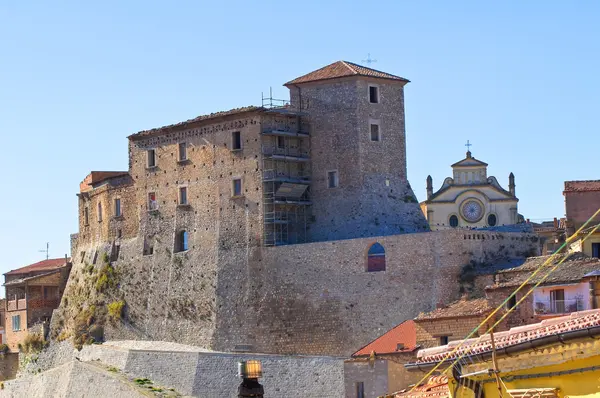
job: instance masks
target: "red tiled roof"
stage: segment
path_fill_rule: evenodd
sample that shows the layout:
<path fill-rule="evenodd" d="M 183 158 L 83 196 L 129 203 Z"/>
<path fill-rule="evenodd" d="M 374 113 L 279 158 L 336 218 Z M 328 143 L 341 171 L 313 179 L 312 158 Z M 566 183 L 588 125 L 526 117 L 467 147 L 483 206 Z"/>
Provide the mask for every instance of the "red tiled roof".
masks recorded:
<path fill-rule="evenodd" d="M 411 387 L 394 394 L 395 398 L 445 398 L 450 397 L 450 393 L 448 385 L 448 376 L 431 376 L 427 382 L 415 388 L 411 391 Z"/>
<path fill-rule="evenodd" d="M 427 313 L 422 313 L 415 319 L 416 321 L 423 320 L 443 319 L 447 318 L 466 317 L 486 314 L 492 310 L 486 298 L 479 298 L 477 299 L 462 299 L 452 303 L 445 307 L 437 309 Z"/>
<path fill-rule="evenodd" d="M 416 330 L 414 320 L 408 320 L 400 324 L 365 346 L 353 354 L 351 355 L 354 357 L 368 355 L 373 351 L 377 354 L 386 354 L 404 352 L 410 352 L 416 350 Z M 397 350 L 399 344 L 403 344 L 403 348 L 401 350 Z"/>
<path fill-rule="evenodd" d="M 14 275 L 27 274 L 33 272 L 45 271 L 49 271 L 57 269 L 62 267 L 66 265 L 66 262 L 70 262 L 70 258 L 67 258 L 65 263 L 65 258 L 58 258 L 54 259 L 50 259 L 41 261 L 18 269 L 9 271 L 3 275 Z"/>
<path fill-rule="evenodd" d="M 372 77 L 384 79 L 400 81 L 408 83 L 409 80 L 395 75 L 369 68 L 346 61 L 338 61 L 331 64 L 299 77 L 286 83 L 285 85 L 299 84 L 304 83 L 331 79 L 352 76 L 359 76 Z"/>
<path fill-rule="evenodd" d="M 128 175 L 128 171 L 92 171 L 86 177 L 80 184 L 80 191 L 86 191 L 91 189 L 92 185 L 97 184 L 108 179 L 126 176 Z"/>
<path fill-rule="evenodd" d="M 132 139 L 154 135 L 156 133 L 166 130 L 181 127 L 185 127 L 190 124 L 226 116 L 234 115 L 244 113 L 258 111 L 264 111 L 265 107 L 251 106 L 236 108 L 230 110 L 217 112 L 209 114 L 199 116 L 189 120 L 177 123 L 139 132 L 131 135 L 128 138 Z"/>
<path fill-rule="evenodd" d="M 494 334 L 495 345 L 497 350 L 545 337 L 562 334 L 573 331 L 586 329 L 591 327 L 600 326 L 600 309 L 572 313 L 567 316 L 545 320 L 540 323 L 512 328 L 507 331 Z M 492 351 L 490 335 L 486 334 L 481 337 L 467 340 L 460 348 L 448 356 L 447 360 L 453 360 L 460 356 L 467 356 L 484 353 Z M 445 360 L 447 355 L 453 351 L 462 341 L 455 341 L 443 346 L 426 349 L 419 351 L 417 363 L 433 363 Z"/>
<path fill-rule="evenodd" d="M 600 180 L 582 180 L 580 181 L 565 181 L 564 186 L 565 184 L 564 192 L 575 192 L 596 191 L 600 191 Z"/>

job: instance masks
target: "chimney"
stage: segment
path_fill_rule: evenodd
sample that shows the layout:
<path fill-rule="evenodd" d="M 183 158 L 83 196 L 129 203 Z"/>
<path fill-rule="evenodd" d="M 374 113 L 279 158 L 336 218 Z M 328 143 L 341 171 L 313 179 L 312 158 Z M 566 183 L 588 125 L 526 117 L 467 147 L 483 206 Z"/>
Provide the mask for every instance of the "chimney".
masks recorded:
<path fill-rule="evenodd" d="M 426 180 L 427 184 L 426 183 L 427 195 L 427 200 L 429 200 L 433 194 L 432 177 L 429 175 Z"/>
<path fill-rule="evenodd" d="M 554 229 L 558 229 L 558 221 L 556 217 L 555 217 L 553 221 L 554 221 Z"/>
<path fill-rule="evenodd" d="M 509 175 L 509 190 L 512 196 L 514 197 L 515 195 L 515 177 L 513 173 L 511 172 Z"/>

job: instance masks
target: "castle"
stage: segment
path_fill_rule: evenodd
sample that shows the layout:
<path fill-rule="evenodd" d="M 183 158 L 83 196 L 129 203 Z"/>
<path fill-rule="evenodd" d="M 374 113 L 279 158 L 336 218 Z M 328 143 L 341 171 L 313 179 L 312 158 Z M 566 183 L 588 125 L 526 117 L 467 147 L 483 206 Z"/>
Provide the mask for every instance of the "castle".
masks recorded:
<path fill-rule="evenodd" d="M 219 112 L 129 136 L 129 171 L 92 171 L 79 186 L 79 232 L 72 240 L 73 271 L 52 327 L 69 328 L 69 319 L 90 304 L 80 297 L 85 270 L 106 256 L 121 275 L 117 293 L 127 303 L 126 320 L 120 327 L 107 327 L 108 337 L 180 341 L 223 351 L 346 355 L 403 320 L 460 296 L 457 282 L 466 264 L 492 262 L 525 256 L 538 249 L 534 234 L 505 232 L 452 230 L 431 232 L 407 179 L 404 98 L 406 79 L 341 60 L 284 84 L 290 91 L 290 101 L 275 106 L 271 103 Z"/>

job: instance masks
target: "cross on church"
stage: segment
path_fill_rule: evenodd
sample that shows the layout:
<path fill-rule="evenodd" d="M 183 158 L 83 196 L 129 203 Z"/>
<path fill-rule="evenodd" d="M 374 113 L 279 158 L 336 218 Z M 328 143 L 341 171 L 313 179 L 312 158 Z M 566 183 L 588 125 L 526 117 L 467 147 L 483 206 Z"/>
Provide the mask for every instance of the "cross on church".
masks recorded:
<path fill-rule="evenodd" d="M 369 53 L 366 60 L 362 60 L 362 62 L 367 64 L 370 65 L 372 63 L 376 63 L 377 61 L 376 59 L 372 59 L 370 56 L 370 53 Z"/>
<path fill-rule="evenodd" d="M 471 145 L 469 140 L 466 141 L 468 142 L 464 145 L 468 148 L 468 151 L 470 151 L 470 146 L 472 146 L 472 143 Z"/>

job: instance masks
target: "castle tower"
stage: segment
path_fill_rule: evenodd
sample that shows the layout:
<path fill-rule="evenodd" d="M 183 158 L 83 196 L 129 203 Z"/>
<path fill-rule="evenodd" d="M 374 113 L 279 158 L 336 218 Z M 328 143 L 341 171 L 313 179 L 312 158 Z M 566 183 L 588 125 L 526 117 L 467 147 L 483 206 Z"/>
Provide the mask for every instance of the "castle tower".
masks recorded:
<path fill-rule="evenodd" d="M 311 192 L 312 204 L 312 221 L 309 228 L 310 240 L 317 241 L 388 235 L 425 230 L 428 226 L 407 180 L 404 102 L 404 85 L 409 82 L 407 79 L 344 61 L 339 61 L 284 84 L 289 88 L 292 106 L 303 111 L 307 116 L 310 125 L 312 174 Z"/>

